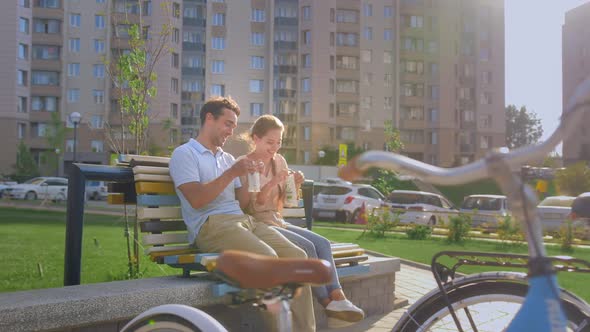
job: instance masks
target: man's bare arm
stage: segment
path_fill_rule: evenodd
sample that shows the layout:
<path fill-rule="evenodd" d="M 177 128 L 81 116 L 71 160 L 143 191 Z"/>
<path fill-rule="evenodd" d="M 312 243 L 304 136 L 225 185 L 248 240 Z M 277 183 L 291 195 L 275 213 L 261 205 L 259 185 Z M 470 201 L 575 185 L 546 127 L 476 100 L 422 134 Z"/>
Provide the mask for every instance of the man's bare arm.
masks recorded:
<path fill-rule="evenodd" d="M 250 201 L 250 197 L 251 197 L 250 193 L 248 192 L 248 188 L 246 184 L 242 181 L 242 187 L 236 189 L 235 191 L 236 197 L 240 203 L 240 207 L 242 210 L 246 209 Z"/>

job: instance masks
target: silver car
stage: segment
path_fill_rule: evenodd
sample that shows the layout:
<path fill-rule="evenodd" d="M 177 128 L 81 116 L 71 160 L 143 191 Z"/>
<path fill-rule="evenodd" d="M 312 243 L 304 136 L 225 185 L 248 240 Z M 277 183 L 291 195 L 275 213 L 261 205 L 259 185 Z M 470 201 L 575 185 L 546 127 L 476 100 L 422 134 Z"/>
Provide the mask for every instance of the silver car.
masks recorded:
<path fill-rule="evenodd" d="M 571 211 L 571 207 L 576 197 L 568 196 L 551 196 L 546 198 L 537 205 L 537 213 L 544 230 L 554 231 L 558 231 L 559 229 L 567 219 Z"/>
<path fill-rule="evenodd" d="M 361 208 L 364 202 L 367 213 L 371 213 L 372 210 L 386 204 L 384 195 L 375 188 L 369 185 L 355 184 L 332 184 L 323 188 L 314 199 L 313 214 L 314 219 L 334 219 L 338 221 L 351 223 L 356 221 L 361 212 Z"/>
<path fill-rule="evenodd" d="M 459 212 L 471 215 L 473 223 L 473 226 L 485 226 L 493 228 L 497 227 L 500 221 L 511 214 L 508 207 L 507 197 L 503 195 L 470 195 L 465 198 Z"/>

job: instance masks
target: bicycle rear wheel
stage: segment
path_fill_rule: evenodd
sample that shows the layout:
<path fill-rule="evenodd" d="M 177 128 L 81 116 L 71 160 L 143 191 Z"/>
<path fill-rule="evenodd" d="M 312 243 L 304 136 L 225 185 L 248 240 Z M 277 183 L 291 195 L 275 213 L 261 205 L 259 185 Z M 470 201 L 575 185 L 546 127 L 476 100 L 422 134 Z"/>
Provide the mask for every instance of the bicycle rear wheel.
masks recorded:
<path fill-rule="evenodd" d="M 516 273 L 483 273 L 478 275 L 464 277 L 454 281 L 455 287 L 448 291 L 448 296 L 464 331 L 494 332 L 506 329 L 522 305 L 528 290 L 524 274 Z M 447 303 L 442 293 L 433 291 L 409 309 L 395 326 L 394 331 L 400 332 L 429 331 L 457 331 L 456 325 L 447 306 Z M 568 331 L 590 331 L 590 321 L 587 304 L 570 293 L 562 290 L 562 305 L 568 321 Z M 476 329 L 472 329 L 472 322 Z"/>
<path fill-rule="evenodd" d="M 188 306 L 173 304 L 171 305 L 164 305 L 152 308 L 142 313 L 127 324 L 120 332 L 228 332 L 223 326 L 212 317 L 200 310 Z"/>

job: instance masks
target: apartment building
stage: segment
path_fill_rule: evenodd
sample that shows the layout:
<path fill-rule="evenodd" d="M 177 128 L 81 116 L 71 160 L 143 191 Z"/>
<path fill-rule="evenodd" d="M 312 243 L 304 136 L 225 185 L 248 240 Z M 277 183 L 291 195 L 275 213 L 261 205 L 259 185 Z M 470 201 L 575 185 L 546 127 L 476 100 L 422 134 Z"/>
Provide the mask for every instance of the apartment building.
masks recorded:
<path fill-rule="evenodd" d="M 179 138 L 181 94 L 180 95 L 181 2 L 171 2 L 165 11 L 161 5 L 169 2 L 161 0 L 149 0 L 140 2 L 136 0 L 100 0 L 76 1 L 54 0 L 19 0 L 16 4 L 4 2 L 0 5 L 2 22 L 5 27 L 1 36 L 3 46 L 0 57 L 6 65 L 2 69 L 7 77 L 16 71 L 17 78 L 15 82 L 4 82 L 0 98 L 0 115 L 3 119 L 1 134 L 7 144 L 0 160 L 0 173 L 10 173 L 16 161 L 16 146 L 21 139 L 30 149 L 42 172 L 46 174 L 63 174 L 74 160 L 74 147 L 76 143 L 76 162 L 108 164 L 111 151 L 106 128 L 118 128 L 121 124 L 117 99 L 120 92 L 115 88 L 108 74 L 108 65 L 129 48 L 127 29 L 130 23 L 138 23 L 141 14 L 147 39 L 164 24 L 171 24 L 172 30 L 166 49 L 172 50 L 157 62 L 154 70 L 158 77 L 156 84 L 158 95 L 149 106 L 150 132 L 147 144 L 153 152 L 167 151 L 168 146 L 177 146 Z M 76 130 L 77 138 L 74 143 L 74 130 L 67 131 L 63 148 L 56 150 L 49 144 L 46 136 L 51 127 L 52 115 L 57 114 L 66 127 L 73 128 L 69 115 L 74 112 L 81 113 L 81 121 Z"/>
<path fill-rule="evenodd" d="M 590 33 L 590 28 L 588 25 L 590 18 L 590 2 L 568 11 L 565 15 L 565 23 L 562 29 L 562 51 L 563 55 L 562 59 L 563 87 L 563 110 L 574 91 L 576 86 L 590 75 L 590 42 L 586 36 Z M 590 130 L 587 125 L 580 128 L 577 133 L 573 135 L 563 143 L 563 160 L 566 165 L 581 161 L 590 162 Z M 586 124 L 590 123 L 590 115 L 586 113 L 583 123 Z"/>
<path fill-rule="evenodd" d="M 282 119 L 286 126 L 283 151 L 289 161 L 306 164 L 315 161 L 321 149 L 351 142 L 365 149 L 384 149 L 384 125 L 389 121 L 398 129 L 405 144 L 404 154 L 416 159 L 443 166 L 462 164 L 481 157 L 491 148 L 503 146 L 505 129 L 504 100 L 504 1 L 488 0 L 466 1 L 388 0 L 326 0 L 226 1 L 208 2 L 203 15 L 206 19 L 205 83 L 202 89 L 203 97 L 219 94 L 232 95 L 243 108 L 238 132 L 244 132 L 259 114 L 271 113 Z M 237 154 L 243 153 L 243 148 L 230 141 L 226 149 Z M 250 13 L 249 20 L 245 19 L 245 13 Z"/>

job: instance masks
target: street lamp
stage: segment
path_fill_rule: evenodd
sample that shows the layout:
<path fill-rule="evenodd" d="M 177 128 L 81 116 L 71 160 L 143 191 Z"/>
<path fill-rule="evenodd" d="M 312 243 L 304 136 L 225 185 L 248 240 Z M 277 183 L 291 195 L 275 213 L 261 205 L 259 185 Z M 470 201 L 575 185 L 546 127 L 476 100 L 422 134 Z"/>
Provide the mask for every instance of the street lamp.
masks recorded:
<path fill-rule="evenodd" d="M 73 154 L 73 163 L 77 162 L 76 161 L 76 157 L 77 139 L 77 126 L 80 122 L 81 118 L 81 116 L 79 112 L 74 112 L 70 114 L 70 121 L 73 123 L 74 127 L 74 135 Z"/>

